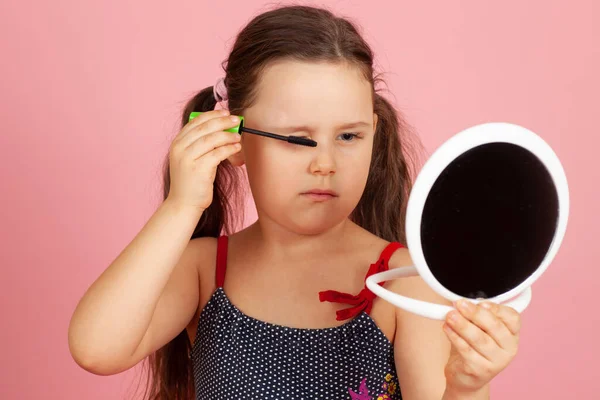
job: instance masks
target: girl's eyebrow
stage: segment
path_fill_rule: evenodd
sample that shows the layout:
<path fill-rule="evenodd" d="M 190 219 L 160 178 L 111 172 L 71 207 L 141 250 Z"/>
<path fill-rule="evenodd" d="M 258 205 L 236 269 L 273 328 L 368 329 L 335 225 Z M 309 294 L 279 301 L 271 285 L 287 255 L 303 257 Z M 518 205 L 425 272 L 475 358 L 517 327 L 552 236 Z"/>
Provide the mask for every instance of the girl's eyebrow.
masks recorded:
<path fill-rule="evenodd" d="M 316 129 L 306 125 L 296 126 L 277 127 L 273 127 L 272 130 L 279 132 L 312 132 Z M 361 127 L 369 127 L 373 124 L 362 121 L 358 121 L 356 122 L 346 123 L 336 127 L 337 130 L 354 128 Z"/>
<path fill-rule="evenodd" d="M 372 125 L 372 123 L 368 123 L 363 121 L 358 121 L 356 122 L 348 123 L 337 127 L 337 129 L 347 129 L 361 127 L 371 127 Z"/>

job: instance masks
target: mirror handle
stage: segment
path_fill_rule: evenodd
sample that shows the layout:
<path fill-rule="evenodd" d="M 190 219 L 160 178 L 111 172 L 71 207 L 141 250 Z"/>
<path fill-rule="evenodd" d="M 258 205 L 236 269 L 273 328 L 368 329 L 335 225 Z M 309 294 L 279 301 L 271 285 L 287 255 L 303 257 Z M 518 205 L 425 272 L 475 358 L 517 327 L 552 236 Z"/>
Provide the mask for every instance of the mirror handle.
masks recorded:
<path fill-rule="evenodd" d="M 439 320 L 444 320 L 447 313 L 455 309 L 450 306 L 432 303 L 411 298 L 389 291 L 378 283 L 404 277 L 417 276 L 418 272 L 414 266 L 407 267 L 402 267 L 374 274 L 366 279 L 366 285 L 374 294 L 396 306 L 412 313 L 432 319 Z M 502 304 L 513 308 L 520 313 L 529 305 L 532 296 L 531 287 L 527 287 L 523 292 L 513 299 Z"/>

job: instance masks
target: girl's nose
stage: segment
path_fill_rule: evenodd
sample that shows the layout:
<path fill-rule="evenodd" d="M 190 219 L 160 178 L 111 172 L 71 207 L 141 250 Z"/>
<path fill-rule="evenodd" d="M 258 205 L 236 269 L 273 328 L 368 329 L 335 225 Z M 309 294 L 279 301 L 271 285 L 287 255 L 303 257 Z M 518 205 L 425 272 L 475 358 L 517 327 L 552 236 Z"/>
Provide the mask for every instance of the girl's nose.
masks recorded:
<path fill-rule="evenodd" d="M 331 175 L 335 173 L 336 167 L 335 162 L 333 157 L 328 150 L 324 151 L 320 151 L 314 158 L 311 163 L 310 168 L 310 173 L 318 175 Z"/>

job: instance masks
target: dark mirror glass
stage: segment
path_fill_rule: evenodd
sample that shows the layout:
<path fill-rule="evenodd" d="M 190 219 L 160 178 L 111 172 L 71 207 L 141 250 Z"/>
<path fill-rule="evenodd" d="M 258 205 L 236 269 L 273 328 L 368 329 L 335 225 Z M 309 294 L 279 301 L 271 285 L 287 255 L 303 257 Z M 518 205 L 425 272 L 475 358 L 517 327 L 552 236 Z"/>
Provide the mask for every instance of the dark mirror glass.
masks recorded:
<path fill-rule="evenodd" d="M 479 146 L 465 152 L 448 165 L 435 182 L 424 205 L 421 227 L 421 239 L 424 256 L 430 270 L 437 280 L 447 289 L 461 296 L 471 298 L 489 298 L 505 293 L 522 283 L 537 269 L 547 253 L 555 234 L 558 218 L 558 197 L 555 186 L 546 168 L 534 154 L 520 146 L 507 143 L 492 143 Z"/>

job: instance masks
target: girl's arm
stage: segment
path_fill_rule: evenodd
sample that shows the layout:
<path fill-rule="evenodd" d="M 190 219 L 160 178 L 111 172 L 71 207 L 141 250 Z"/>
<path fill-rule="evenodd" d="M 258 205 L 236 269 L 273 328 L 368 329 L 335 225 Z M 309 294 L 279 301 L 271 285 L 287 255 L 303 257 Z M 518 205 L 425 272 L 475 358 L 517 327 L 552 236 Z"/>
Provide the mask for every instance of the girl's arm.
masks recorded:
<path fill-rule="evenodd" d="M 430 319 L 396 308 L 396 332 L 394 342 L 395 361 L 403 399 L 408 400 L 484 400 L 489 398 L 489 389 L 486 385 L 479 393 L 470 393 L 466 396 L 446 389 L 446 379 L 444 370 L 449 358 L 451 345 L 442 328 L 443 322 Z M 403 295 L 426 301 L 448 305 L 452 304 L 437 294 L 419 277 L 412 277 L 394 281 L 394 286 L 390 285 L 391 290 Z"/>
<path fill-rule="evenodd" d="M 132 367 L 148 355 L 161 347 L 185 329 L 198 307 L 199 295 L 198 263 L 212 238 L 189 240 L 203 210 L 177 205 L 166 199 L 133 240 L 89 288 L 77 306 L 71 319 L 68 335 L 70 351 L 75 361 L 86 370 L 101 375 L 115 374 Z"/>
<path fill-rule="evenodd" d="M 444 321 L 433 320 L 396 308 L 396 331 L 394 341 L 394 349 L 396 365 L 402 396 L 404 400 L 489 400 L 489 385 L 486 385 L 476 393 L 457 393 L 446 387 L 445 367 L 449 359 L 451 345 L 442 327 Z M 413 298 L 440 304 L 451 305 L 449 301 L 435 293 L 419 276 L 395 280 L 389 283 L 390 290 Z M 395 267 L 409 265 L 413 265 L 407 252 L 397 251 L 390 261 L 390 265 Z"/>
<path fill-rule="evenodd" d="M 216 240 L 209 238 L 189 241 L 202 214 L 212 202 L 214 183 L 219 163 L 241 151 L 240 135 L 225 131 L 240 124 L 239 117 L 232 117 L 225 109 L 206 112 L 184 125 L 169 147 L 169 168 L 170 184 L 168 197 L 133 240 L 89 288 L 76 308 L 69 327 L 69 347 L 75 361 L 89 371 L 99 374 L 114 374 L 129 368 L 182 332 L 192 319 L 199 303 L 199 281 L 198 266 L 204 264 L 211 245 L 216 250 Z"/>

